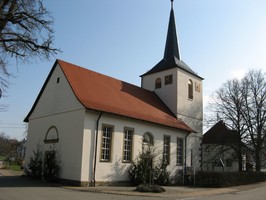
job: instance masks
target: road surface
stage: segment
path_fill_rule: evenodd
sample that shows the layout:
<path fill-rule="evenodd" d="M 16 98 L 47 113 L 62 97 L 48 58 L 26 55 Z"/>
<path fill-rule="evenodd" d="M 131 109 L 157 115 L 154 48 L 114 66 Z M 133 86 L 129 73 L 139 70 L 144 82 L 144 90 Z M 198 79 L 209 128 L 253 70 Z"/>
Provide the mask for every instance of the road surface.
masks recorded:
<path fill-rule="evenodd" d="M 147 200 L 151 199 L 160 200 L 176 200 L 180 199 L 185 200 L 237 200 L 266 200 L 266 184 L 258 184 L 258 186 L 249 187 L 245 190 L 231 190 L 232 192 L 224 194 L 214 195 L 211 193 L 198 193 L 200 194 L 194 193 L 191 197 L 189 193 L 185 196 L 178 193 L 169 195 L 166 194 L 160 197 L 132 196 L 128 196 L 116 194 L 110 194 L 75 190 L 44 182 L 30 179 L 26 177 L 14 176 L 0 176 L 0 200 L 27 200 L 31 199 L 36 200 L 93 200 L 140 200 Z M 206 188 L 206 192 L 208 191 Z"/>

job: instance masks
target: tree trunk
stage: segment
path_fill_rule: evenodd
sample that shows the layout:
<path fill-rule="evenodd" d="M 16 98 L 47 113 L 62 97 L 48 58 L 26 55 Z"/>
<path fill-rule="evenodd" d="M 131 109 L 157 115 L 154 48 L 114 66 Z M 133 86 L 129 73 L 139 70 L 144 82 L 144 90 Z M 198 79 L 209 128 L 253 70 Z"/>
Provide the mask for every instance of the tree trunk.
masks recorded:
<path fill-rule="evenodd" d="M 261 167 L 260 152 L 260 148 L 257 148 L 255 151 L 255 158 L 256 168 L 255 166 L 256 171 L 261 171 Z"/>
<path fill-rule="evenodd" d="M 241 151 L 239 151 L 238 154 L 238 162 L 239 168 L 239 172 L 242 172 L 243 170 L 243 160 Z"/>

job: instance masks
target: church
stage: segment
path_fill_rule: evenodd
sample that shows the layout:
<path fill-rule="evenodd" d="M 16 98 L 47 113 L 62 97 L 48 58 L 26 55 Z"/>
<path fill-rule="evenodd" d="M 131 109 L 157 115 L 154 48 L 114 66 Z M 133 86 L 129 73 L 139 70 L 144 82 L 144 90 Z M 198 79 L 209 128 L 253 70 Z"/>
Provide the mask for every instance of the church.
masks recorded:
<path fill-rule="evenodd" d="M 60 166 L 59 178 L 71 181 L 81 185 L 122 182 L 129 181 L 128 170 L 131 162 L 135 160 L 145 146 L 153 146 L 159 156 L 163 157 L 168 163 L 167 169 L 171 171 L 171 176 L 174 177 L 178 171 L 190 166 L 196 170 L 200 170 L 200 147 L 202 135 L 203 117 L 203 106 L 202 83 L 203 79 L 181 60 L 176 29 L 173 5 L 173 0 L 171 0 L 171 8 L 164 55 L 161 61 L 141 76 L 141 87 L 90 70 L 62 60 L 56 60 L 30 111 L 24 121 L 28 123 L 28 131 L 25 162 L 28 163 L 37 147 L 43 152 L 43 162 L 45 162 L 45 154 L 50 151 L 56 151 Z"/>

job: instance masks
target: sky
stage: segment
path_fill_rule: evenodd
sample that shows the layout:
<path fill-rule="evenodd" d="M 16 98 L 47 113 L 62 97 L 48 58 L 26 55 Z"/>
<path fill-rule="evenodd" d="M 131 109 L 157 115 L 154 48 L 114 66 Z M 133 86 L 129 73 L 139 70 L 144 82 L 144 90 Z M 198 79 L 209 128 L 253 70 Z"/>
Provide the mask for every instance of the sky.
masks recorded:
<path fill-rule="evenodd" d="M 60 48 L 63 52 L 48 60 L 37 61 L 33 60 L 29 63 L 10 64 L 9 68 L 14 77 L 9 80 L 10 85 L 5 96 L 0 99 L 0 104 L 8 104 L 6 112 L 0 112 L 0 133 L 3 132 L 11 138 L 21 139 L 25 138 L 26 125 L 23 121 L 29 112 L 43 85 L 56 59 L 61 59 L 106 75 L 140 86 L 140 76 L 158 63 L 163 57 L 171 4 L 169 0 L 105 0 L 101 1 L 91 0 L 43 0 L 44 4 L 51 13 L 54 19 L 54 46 Z M 227 80 L 234 78 L 240 78 L 251 69 L 261 69 L 266 72 L 266 11 L 266 0 L 174 0 L 175 19 L 178 36 L 181 59 L 203 78 L 203 90 L 204 106 L 206 106 L 210 95 L 221 86 Z"/>

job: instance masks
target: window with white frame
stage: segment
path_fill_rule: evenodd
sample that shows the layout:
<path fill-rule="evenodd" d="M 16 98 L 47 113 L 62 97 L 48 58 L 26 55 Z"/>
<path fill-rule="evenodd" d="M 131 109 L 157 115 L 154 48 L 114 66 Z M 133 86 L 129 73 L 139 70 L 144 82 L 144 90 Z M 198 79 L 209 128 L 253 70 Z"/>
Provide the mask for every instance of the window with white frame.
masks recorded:
<path fill-rule="evenodd" d="M 181 138 L 177 138 L 177 165 L 181 166 L 182 164 L 183 166 L 183 139 Z"/>
<path fill-rule="evenodd" d="M 163 152 L 163 160 L 165 164 L 169 165 L 170 163 L 170 143 L 171 137 L 169 136 L 164 136 Z"/>
<path fill-rule="evenodd" d="M 101 152 L 101 161 L 108 162 L 111 160 L 111 156 L 112 140 L 112 136 L 113 128 L 112 126 L 104 125 L 102 129 L 102 135 Z"/>
<path fill-rule="evenodd" d="M 132 158 L 132 143 L 134 130 L 131 128 L 125 128 L 124 131 L 124 139 L 123 156 L 123 162 L 131 162 Z"/>

